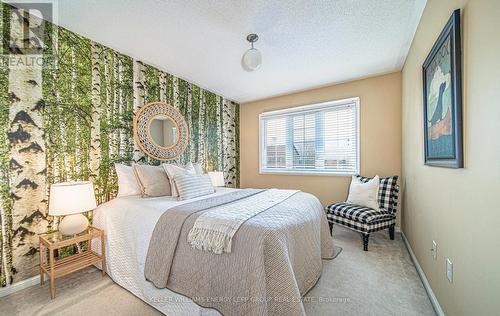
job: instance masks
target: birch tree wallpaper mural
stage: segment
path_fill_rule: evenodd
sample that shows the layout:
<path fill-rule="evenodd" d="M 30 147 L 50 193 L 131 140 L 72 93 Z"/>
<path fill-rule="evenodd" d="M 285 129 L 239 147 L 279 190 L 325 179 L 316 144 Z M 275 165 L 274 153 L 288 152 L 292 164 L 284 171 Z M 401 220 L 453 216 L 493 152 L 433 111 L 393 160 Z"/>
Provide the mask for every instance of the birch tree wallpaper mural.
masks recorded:
<path fill-rule="evenodd" d="M 111 198 L 118 188 L 113 166 L 115 162 L 141 162 L 151 164 L 160 164 L 144 155 L 133 141 L 132 120 L 135 112 L 147 102 L 164 101 L 176 107 L 184 114 L 190 129 L 190 140 L 187 150 L 176 162 L 201 161 L 206 169 L 224 171 L 227 185 L 235 187 L 239 186 L 239 105 L 165 72 L 48 22 L 42 22 L 41 32 L 30 32 L 28 40 L 20 29 L 27 19 L 37 19 L 1 3 L 2 43 L 10 42 L 10 51 L 2 51 L 3 56 L 23 56 L 23 50 L 13 45 L 17 41 L 43 40 L 43 55 L 51 58 L 51 65 L 31 65 L 23 68 L 3 63 L 0 72 L 0 216 L 1 226 L 0 285 L 4 286 L 38 275 L 38 234 L 57 227 L 57 220 L 47 215 L 49 187 L 52 183 L 75 180 L 90 180 L 94 183 L 97 199 L 101 203 Z"/>

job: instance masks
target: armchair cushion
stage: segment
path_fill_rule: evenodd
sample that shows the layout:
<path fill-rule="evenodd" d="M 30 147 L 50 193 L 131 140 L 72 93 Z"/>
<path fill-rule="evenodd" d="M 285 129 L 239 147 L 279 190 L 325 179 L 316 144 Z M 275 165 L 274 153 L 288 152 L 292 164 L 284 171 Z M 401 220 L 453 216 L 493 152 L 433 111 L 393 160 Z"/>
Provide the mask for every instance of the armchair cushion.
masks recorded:
<path fill-rule="evenodd" d="M 349 203 L 341 202 L 343 203 L 338 203 L 327 206 L 327 214 L 345 218 L 367 224 L 380 221 L 389 220 L 396 218 L 394 214 L 384 209 L 377 211 L 371 208 L 355 205 Z"/>

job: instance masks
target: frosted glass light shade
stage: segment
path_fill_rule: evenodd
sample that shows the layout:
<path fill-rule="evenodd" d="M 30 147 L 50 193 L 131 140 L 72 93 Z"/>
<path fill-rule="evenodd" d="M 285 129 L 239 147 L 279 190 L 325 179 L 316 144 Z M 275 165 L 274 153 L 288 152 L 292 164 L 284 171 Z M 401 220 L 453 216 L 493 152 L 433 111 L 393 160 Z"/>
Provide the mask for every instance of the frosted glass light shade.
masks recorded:
<path fill-rule="evenodd" d="M 208 172 L 208 174 L 211 180 L 213 186 L 217 187 L 221 187 L 225 186 L 225 183 L 224 176 L 223 172 L 217 171 L 213 172 Z"/>
<path fill-rule="evenodd" d="M 92 210 L 97 208 L 93 185 L 91 182 L 67 182 L 63 183 L 51 184 L 49 202 L 49 215 L 58 216 L 76 214 Z"/>
<path fill-rule="evenodd" d="M 255 49 L 256 48 L 251 48 L 245 52 L 242 58 L 242 62 L 244 69 L 248 71 L 252 71 L 256 69 L 261 65 L 262 61 L 262 56 L 259 50 Z"/>

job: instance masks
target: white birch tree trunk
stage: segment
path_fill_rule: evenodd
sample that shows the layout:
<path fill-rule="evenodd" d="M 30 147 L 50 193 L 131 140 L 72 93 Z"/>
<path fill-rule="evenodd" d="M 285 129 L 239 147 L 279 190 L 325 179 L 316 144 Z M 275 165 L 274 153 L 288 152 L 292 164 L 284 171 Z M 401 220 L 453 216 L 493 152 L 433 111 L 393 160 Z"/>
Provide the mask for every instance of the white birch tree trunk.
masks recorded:
<path fill-rule="evenodd" d="M 67 155 L 67 139 L 66 126 L 67 122 L 64 119 L 61 113 L 65 110 L 59 106 L 58 113 L 60 127 L 59 131 L 60 145 L 61 150 L 58 155 L 59 163 L 61 167 L 59 170 L 59 181 L 67 181 L 69 172 L 69 161 Z M 58 95 L 58 100 L 60 99 Z"/>
<path fill-rule="evenodd" d="M 173 98 L 173 103 L 172 105 L 177 109 L 179 109 L 180 100 L 179 95 L 179 85 L 178 78 L 174 76 L 172 78 L 173 84 L 172 82 L 173 88 L 173 93 L 172 100 Z"/>
<path fill-rule="evenodd" d="M 71 72 L 71 93 L 75 104 L 78 104 L 79 100 L 78 101 L 78 96 L 76 92 L 77 76 L 77 68 L 76 59 L 74 47 L 71 47 L 71 63 L 72 67 Z M 82 156 L 81 151 L 81 147 L 77 145 L 75 147 L 75 154 L 73 158 L 73 165 L 74 171 L 73 180 L 79 180 L 81 176 L 81 160 Z M 79 144 L 80 142 L 81 127 L 80 126 L 80 119 L 78 113 L 75 116 L 75 144 Z"/>
<path fill-rule="evenodd" d="M 194 144 L 193 125 L 193 118 L 192 109 L 193 105 L 192 98 L 192 87 L 191 83 L 188 84 L 187 105 L 187 115 L 186 119 L 188 124 L 189 139 L 186 158 L 186 163 L 189 162 L 195 162 L 195 148 Z"/>
<path fill-rule="evenodd" d="M 235 110 L 235 106 L 228 100 L 224 99 L 223 104 L 223 133 L 224 171 L 225 183 L 229 186 L 236 187 L 236 151 Z"/>
<path fill-rule="evenodd" d="M 5 280 L 5 284 L 9 284 L 11 279 L 11 273 L 12 251 L 10 244 L 10 237 L 12 233 L 10 227 L 10 223 L 12 219 L 10 215 L 12 209 L 11 204 L 10 197 L 4 196 L 3 191 L 0 197 L 1 201 L 0 206 L 0 216 L 1 234 L 0 238 L 1 242 L 1 259 L 0 276 Z M 0 168 L 0 181 L 4 182 L 3 186 L 4 185 L 8 185 L 9 181 L 9 175 L 7 172 L 7 161 L 4 161 L 5 165 L 5 168 Z M 4 142 L 7 143 L 7 139 L 2 137 L 2 141 L 6 141 Z M 3 151 L 2 154 L 6 154 Z M 4 159 L 3 157 L 0 159 Z"/>
<path fill-rule="evenodd" d="M 40 110 L 35 107 L 36 103 L 42 99 L 42 69 L 39 63 L 29 63 L 31 57 L 41 58 L 41 55 L 13 55 L 17 60 L 24 59 L 22 62 L 33 65 L 27 69 L 17 65 L 10 65 L 8 91 L 12 101 L 9 111 L 10 130 L 8 134 L 10 145 L 10 158 L 18 163 L 20 167 L 17 171 L 10 174 L 11 192 L 15 198 L 12 205 L 14 211 L 12 220 L 13 236 L 13 266 L 17 272 L 13 278 L 14 282 L 26 279 L 38 273 L 38 256 L 36 256 L 38 245 L 38 234 L 46 232 L 47 228 L 46 213 L 46 172 L 45 149 L 42 126 L 42 116 Z M 25 40 L 22 26 L 23 22 L 18 14 L 19 10 L 12 10 L 11 23 L 11 39 L 15 40 L 18 44 Z M 30 16 L 30 24 L 41 24 L 37 17 Z"/>
<path fill-rule="evenodd" d="M 5 284 L 9 284 L 11 278 L 9 262 L 12 260 L 11 253 L 11 248 L 9 242 L 11 231 L 10 233 L 10 228 L 8 224 L 9 219 L 7 218 L 8 216 L 4 203 L 0 203 L 0 210 L 1 232 L 2 234 L 1 239 L 2 255 L 1 259 L 2 265 L 0 268 L 1 271 L 0 276 L 2 276 L 5 281 Z M 4 170 L 0 168 L 0 176 L 3 181 L 9 175 L 4 174 Z"/>
<path fill-rule="evenodd" d="M 57 103 L 59 110 L 58 114 L 60 126 L 60 139 L 61 145 L 63 149 L 60 155 L 60 159 L 62 160 L 63 168 L 62 172 L 63 176 L 63 181 L 67 181 L 70 180 L 71 174 L 71 163 L 70 161 L 71 155 L 69 155 L 68 136 L 68 122 L 64 113 L 65 110 L 60 104 L 61 99 L 59 91 L 56 91 L 57 95 Z M 63 83 L 67 84 L 66 82 Z"/>
<path fill-rule="evenodd" d="M 120 123 L 119 136 L 119 157 L 122 158 L 125 156 L 126 144 L 126 136 L 123 127 L 124 107 L 125 107 L 124 103 L 123 88 L 123 63 L 120 57 L 118 65 L 118 73 L 119 95 L 119 101 L 118 115 Z"/>
<path fill-rule="evenodd" d="M 111 126 L 110 144 L 109 148 L 110 152 L 110 157 L 113 161 L 117 159 L 118 153 L 118 128 L 116 128 L 116 119 L 118 112 L 118 92 L 117 85 L 118 71 L 117 54 L 115 51 L 113 54 L 113 85 L 110 85 L 110 87 L 113 87 L 113 95 L 112 110 L 110 113 L 110 128 Z"/>
<path fill-rule="evenodd" d="M 167 100 L 167 74 L 164 72 L 160 70 L 159 73 L 159 77 L 160 95 L 160 101 L 162 102 L 166 102 Z"/>
<path fill-rule="evenodd" d="M 67 181 L 70 169 L 69 165 L 67 139 L 67 121 L 62 113 L 66 110 L 61 106 L 61 95 L 60 91 L 56 88 L 56 97 L 57 115 L 60 127 L 59 130 L 59 142 L 60 150 L 58 154 L 59 174 L 59 181 Z M 57 68 L 55 71 L 56 81 L 56 86 L 58 78 L 57 75 Z"/>
<path fill-rule="evenodd" d="M 5 201 L 9 201 L 10 205 L 10 198 L 6 192 L 0 192 L 0 287 L 10 283 L 10 268 L 8 256 L 10 249 L 9 242 L 10 238 L 9 234 L 11 231 L 10 226 L 7 221 L 11 219 L 9 210 L 6 209 L 11 207 L 6 205 Z M 0 131 L 3 131 L 0 134 L 0 188 L 5 185 L 5 191 L 9 189 L 9 178 L 8 173 L 9 169 L 8 164 L 8 156 L 9 152 L 7 135 L 5 132 L 8 128 L 8 113 L 9 105 L 6 103 L 0 103 Z M 4 30 L 4 19 L 0 19 L 0 29 Z M 0 15 L 4 15 L 3 11 L 4 7 L 0 5 Z"/>
<path fill-rule="evenodd" d="M 134 59 L 133 62 L 133 97 L 134 103 L 133 102 L 134 115 L 145 103 L 145 68 L 143 63 L 139 61 Z M 136 162 L 144 158 L 144 154 L 134 139 L 134 145 L 133 160 Z"/>
<path fill-rule="evenodd" d="M 55 105 L 52 110 L 59 124 L 63 125 L 62 124 L 59 119 L 59 111 L 60 93 L 57 84 L 58 80 L 58 76 L 57 72 L 59 65 L 59 32 L 56 27 L 53 34 L 53 44 L 54 60 L 54 64 L 51 71 L 52 87 L 54 91 L 55 101 Z M 62 158 L 64 155 L 64 150 L 62 142 L 60 138 L 62 134 L 61 131 L 62 127 L 59 127 L 55 133 L 54 137 L 57 143 L 57 147 L 53 154 L 53 160 L 52 162 L 53 168 L 52 172 L 54 177 L 54 182 L 63 181 L 62 162 Z M 54 219 L 51 227 L 56 227 L 54 225 L 55 219 Z"/>
<path fill-rule="evenodd" d="M 222 133 L 223 155 L 223 170 L 225 182 L 227 186 L 229 182 L 228 179 L 229 165 L 229 161 L 227 155 L 229 148 L 229 141 L 230 141 L 228 133 L 229 126 L 228 115 L 227 117 L 228 109 L 228 101 L 225 99 L 223 99 L 222 108 Z"/>
<path fill-rule="evenodd" d="M 206 141 L 205 106 L 205 101 L 204 90 L 200 89 L 199 109 L 198 132 L 198 160 L 203 166 L 205 171 L 207 167 L 206 154 Z"/>
<path fill-rule="evenodd" d="M 216 97 L 216 122 L 217 144 L 217 165 L 218 171 L 223 171 L 223 143 L 221 140 L 223 139 L 222 130 L 222 117 L 221 112 L 222 108 L 221 103 L 221 97 L 217 96 Z"/>
<path fill-rule="evenodd" d="M 111 117 L 112 107 L 110 93 L 110 68 L 109 51 L 105 49 L 104 54 L 104 73 L 105 95 L 105 109 L 104 109 L 106 124 L 106 130 L 107 134 L 108 142 L 107 155 L 109 159 L 111 159 L 112 149 L 111 151 L 112 146 L 111 127 Z"/>
<path fill-rule="evenodd" d="M 100 68 L 101 60 L 100 62 L 100 57 L 102 50 L 100 46 L 95 42 L 91 42 L 91 57 L 92 71 L 91 90 L 92 110 L 91 119 L 92 117 L 91 128 L 91 137 L 90 160 L 90 169 L 91 177 L 95 182 L 99 175 L 99 169 L 101 156 L 100 135 L 100 125 L 101 103 L 101 98 L 100 91 L 101 87 Z"/>

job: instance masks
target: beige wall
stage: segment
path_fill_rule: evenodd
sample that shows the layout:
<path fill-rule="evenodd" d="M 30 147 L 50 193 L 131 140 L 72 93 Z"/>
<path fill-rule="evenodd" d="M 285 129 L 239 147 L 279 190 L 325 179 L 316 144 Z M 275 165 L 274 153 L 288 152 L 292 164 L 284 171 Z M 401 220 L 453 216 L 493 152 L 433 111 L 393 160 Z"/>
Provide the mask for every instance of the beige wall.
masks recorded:
<path fill-rule="evenodd" d="M 402 128 L 403 134 L 402 157 L 404 180 L 404 199 L 402 227 L 446 315 L 498 315 L 500 311 L 500 233 L 500 134 L 500 0 L 430 0 L 427 4 L 403 70 L 403 93 Z M 465 168 L 457 170 L 424 166 L 423 160 L 422 65 L 433 44 L 455 8 L 462 8 L 463 28 L 463 63 Z M 450 283 L 446 280 L 445 265 L 446 256 L 454 262 L 454 282 Z M 438 261 L 432 261 L 430 250 L 432 240 L 436 240 L 438 245 Z"/>
<path fill-rule="evenodd" d="M 390 74 L 283 96 L 250 103 L 242 104 L 240 108 L 240 130 L 241 158 L 240 167 L 241 187 L 270 187 L 299 189 L 313 194 L 319 198 L 324 205 L 332 202 L 345 201 L 351 177 L 341 176 L 268 175 L 259 174 L 258 144 L 259 134 L 258 115 L 262 112 L 302 105 L 359 96 L 360 98 L 360 136 L 361 174 L 371 176 L 378 174 L 382 176 L 391 175 L 400 175 L 401 165 L 401 72 Z"/>

